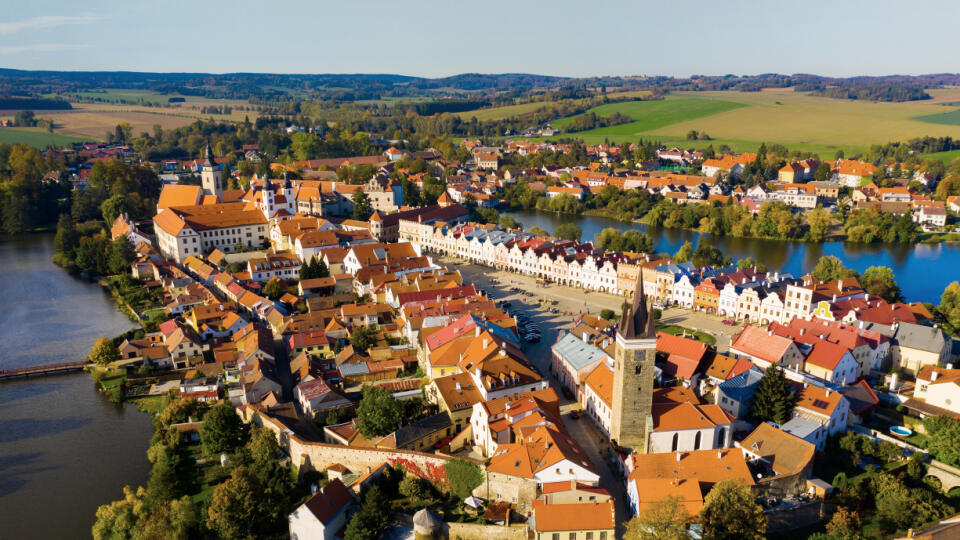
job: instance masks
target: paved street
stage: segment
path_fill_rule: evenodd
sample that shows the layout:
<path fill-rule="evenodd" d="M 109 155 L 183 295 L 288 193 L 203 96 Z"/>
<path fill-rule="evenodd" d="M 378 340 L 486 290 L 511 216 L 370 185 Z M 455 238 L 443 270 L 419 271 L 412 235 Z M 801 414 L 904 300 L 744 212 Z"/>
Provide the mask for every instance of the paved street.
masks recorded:
<path fill-rule="evenodd" d="M 743 323 L 739 322 L 735 325 L 726 325 L 721 322 L 728 318 L 697 311 L 692 311 L 681 308 L 673 307 L 665 310 L 659 322 L 665 324 L 675 324 L 689 329 L 706 332 L 717 338 L 716 345 L 718 352 L 724 353 L 728 351 L 733 337 L 743 329 Z"/>
<path fill-rule="evenodd" d="M 540 372 L 550 380 L 552 388 L 560 388 L 559 384 L 550 373 L 551 346 L 556 342 L 558 330 L 571 328 L 572 315 L 585 311 L 597 314 L 602 309 L 609 308 L 619 312 L 623 299 L 609 294 L 595 293 L 584 294 L 580 289 L 552 285 L 547 287 L 537 286 L 534 279 L 507 272 L 500 272 L 478 265 L 457 263 L 454 259 L 442 258 L 442 262 L 456 266 L 462 273 L 466 282 L 474 283 L 495 299 L 510 301 L 514 314 L 524 313 L 542 328 L 541 342 L 525 344 L 525 354 Z M 623 484 L 603 459 L 602 453 L 606 445 L 604 438 L 588 418 L 572 419 L 568 413 L 579 406 L 576 401 L 567 399 L 558 391 L 564 423 L 567 430 L 580 444 L 591 460 L 600 477 L 600 483 L 609 490 L 614 497 L 618 524 L 622 524 L 629 516 Z M 548 307 L 543 307 L 535 300 L 540 297 L 558 301 L 559 314 L 550 313 Z M 509 289 L 515 286 L 534 293 L 534 298 Z M 491 278 L 495 279 L 500 283 L 494 283 Z"/>

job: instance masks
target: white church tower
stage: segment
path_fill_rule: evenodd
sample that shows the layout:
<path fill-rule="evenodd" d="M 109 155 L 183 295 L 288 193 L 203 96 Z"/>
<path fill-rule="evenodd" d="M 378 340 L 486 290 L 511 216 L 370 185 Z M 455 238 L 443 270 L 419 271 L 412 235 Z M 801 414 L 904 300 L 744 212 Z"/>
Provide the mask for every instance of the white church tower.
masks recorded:
<path fill-rule="evenodd" d="M 201 185 L 205 195 L 212 195 L 216 196 L 218 201 L 222 201 L 222 172 L 213 159 L 211 148 L 208 143 L 205 150 L 205 158 L 201 168 Z"/>

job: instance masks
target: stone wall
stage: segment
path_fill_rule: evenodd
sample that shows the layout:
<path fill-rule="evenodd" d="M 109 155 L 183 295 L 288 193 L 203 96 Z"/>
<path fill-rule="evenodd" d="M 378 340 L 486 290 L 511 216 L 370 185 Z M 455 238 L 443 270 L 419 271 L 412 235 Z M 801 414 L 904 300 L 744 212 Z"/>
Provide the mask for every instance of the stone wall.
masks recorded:
<path fill-rule="evenodd" d="M 444 529 L 445 537 L 451 540 L 523 540 L 527 538 L 528 528 L 522 525 L 507 526 L 491 525 L 483 525 L 467 523 L 446 523 Z"/>
<path fill-rule="evenodd" d="M 303 441 L 275 420 L 248 405 L 237 410 L 245 422 L 269 429 L 276 434 L 279 446 L 288 454 L 294 464 L 305 470 L 325 470 L 330 464 L 338 463 L 355 472 L 365 472 L 368 467 L 373 468 L 395 459 L 409 460 L 424 469 L 428 466 L 442 466 L 453 457 L 440 454 L 433 454 L 404 450 L 388 450 L 356 447 L 308 441 Z"/>
<path fill-rule="evenodd" d="M 485 476 L 484 483 L 475 489 L 473 495 L 491 501 L 503 501 L 514 504 L 517 512 L 526 515 L 530 512 L 533 500 L 537 497 L 537 483 L 533 480 L 487 471 Z"/>

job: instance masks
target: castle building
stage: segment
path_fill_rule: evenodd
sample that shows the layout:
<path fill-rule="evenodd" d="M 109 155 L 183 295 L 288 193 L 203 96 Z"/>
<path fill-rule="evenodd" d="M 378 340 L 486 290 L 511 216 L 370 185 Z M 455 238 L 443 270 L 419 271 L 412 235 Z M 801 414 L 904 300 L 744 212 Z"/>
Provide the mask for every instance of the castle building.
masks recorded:
<path fill-rule="evenodd" d="M 625 306 L 615 340 L 614 378 L 610 438 L 622 449 L 645 455 L 649 450 L 653 419 L 652 415 L 654 368 L 657 340 L 652 309 L 648 308 L 643 289 L 643 280 L 637 280 L 632 306 Z"/>

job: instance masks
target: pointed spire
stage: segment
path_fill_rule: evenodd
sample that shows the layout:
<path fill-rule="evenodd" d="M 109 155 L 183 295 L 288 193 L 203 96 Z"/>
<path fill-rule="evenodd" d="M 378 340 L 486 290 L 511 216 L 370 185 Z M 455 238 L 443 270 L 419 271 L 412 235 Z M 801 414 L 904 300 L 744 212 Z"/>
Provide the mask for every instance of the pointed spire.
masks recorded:
<path fill-rule="evenodd" d="M 655 323 L 652 308 L 648 308 L 644 292 L 642 275 L 642 271 L 637 277 L 637 281 L 633 301 L 631 306 L 625 306 L 621 318 L 621 322 L 619 332 L 623 337 L 628 339 L 637 338 L 650 338 L 655 337 Z"/>
<path fill-rule="evenodd" d="M 204 158 L 204 166 L 211 167 L 215 167 L 216 165 L 214 160 L 212 151 L 211 147 L 208 142 L 205 148 Z"/>

